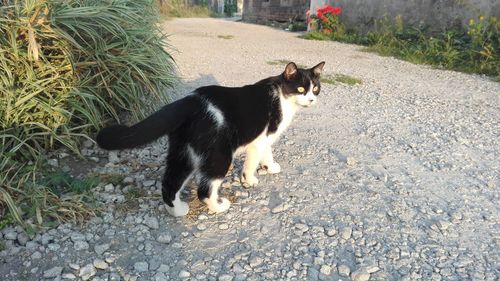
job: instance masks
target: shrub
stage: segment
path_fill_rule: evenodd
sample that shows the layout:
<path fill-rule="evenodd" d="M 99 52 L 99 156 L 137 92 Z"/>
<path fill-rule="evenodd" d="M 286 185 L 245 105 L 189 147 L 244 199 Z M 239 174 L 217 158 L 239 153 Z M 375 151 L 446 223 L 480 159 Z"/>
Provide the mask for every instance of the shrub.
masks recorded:
<path fill-rule="evenodd" d="M 45 183 L 40 181 L 44 154 L 51 149 L 64 146 L 78 153 L 78 143 L 110 118 L 118 119 L 119 112 L 129 112 L 136 120 L 146 115 L 151 106 L 168 102 L 166 91 L 175 81 L 173 60 L 166 50 L 165 37 L 157 25 L 158 16 L 152 0 L 58 0 L 54 1 L 42 0 L 22 1 L 4 0 L 0 10 L 0 177 L 0 208 L 8 206 L 17 221 L 21 212 L 19 206 L 33 194 L 44 194 L 55 206 L 51 206 L 55 218 L 62 217 L 61 211 L 66 208 L 56 208 L 66 202 Z M 81 201 L 73 201 L 75 209 L 78 205 Z M 52 204 L 44 204 L 46 209 Z"/>
<path fill-rule="evenodd" d="M 425 27 L 406 26 L 400 16 L 396 17 L 394 24 L 386 20 L 377 22 L 375 31 L 364 34 L 359 33 L 354 30 L 347 32 L 337 16 L 332 12 L 324 13 L 324 9 L 330 10 L 334 9 L 326 7 L 316 15 L 310 16 L 310 32 L 302 36 L 306 39 L 321 40 L 333 40 L 350 43 L 360 44 L 368 46 L 368 50 L 376 52 L 382 55 L 390 55 L 416 63 L 430 64 L 442 68 L 495 76 L 498 81 L 500 74 L 500 24 L 495 17 L 488 18 L 480 17 L 476 20 L 470 20 L 468 25 L 464 27 L 460 26 L 451 28 L 439 34 L 430 34 Z"/>

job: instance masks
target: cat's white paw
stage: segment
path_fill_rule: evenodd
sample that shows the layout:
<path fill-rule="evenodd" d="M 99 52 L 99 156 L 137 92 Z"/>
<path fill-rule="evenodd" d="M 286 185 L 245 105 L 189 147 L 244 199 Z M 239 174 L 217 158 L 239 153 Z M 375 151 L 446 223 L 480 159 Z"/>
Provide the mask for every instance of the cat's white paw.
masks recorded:
<path fill-rule="evenodd" d="M 166 206 L 168 213 L 175 217 L 186 216 L 189 211 L 189 207 L 188 203 L 181 201 L 176 201 L 178 202 L 174 202 L 174 207 Z"/>
<path fill-rule="evenodd" d="M 267 172 L 270 174 L 276 174 L 281 172 L 281 168 L 279 164 L 275 162 L 271 163 L 267 165 L 266 164 L 267 170 Z"/>
<path fill-rule="evenodd" d="M 227 211 L 230 207 L 231 204 L 229 200 L 225 198 L 219 197 L 218 202 L 214 202 L 210 200 L 205 200 L 205 202 L 210 211 L 217 213 L 219 213 Z"/>
<path fill-rule="evenodd" d="M 259 182 L 259 180 L 252 174 L 246 174 L 242 175 L 242 183 L 251 186 L 256 186 Z"/>

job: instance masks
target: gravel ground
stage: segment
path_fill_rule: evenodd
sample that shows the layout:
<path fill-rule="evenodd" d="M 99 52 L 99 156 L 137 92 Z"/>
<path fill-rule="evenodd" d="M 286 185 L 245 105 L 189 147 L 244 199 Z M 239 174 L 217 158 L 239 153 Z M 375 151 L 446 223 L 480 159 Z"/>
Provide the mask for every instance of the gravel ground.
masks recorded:
<path fill-rule="evenodd" d="M 362 79 L 363 83 L 356 86 L 323 84 L 319 102 L 315 107 L 303 110 L 275 147 L 275 158 L 282 168 L 282 174 L 259 176 L 260 186 L 246 189 L 240 185 L 237 175 L 242 163 L 241 157 L 236 159 L 231 174 L 227 176 L 222 191 L 234 201 L 228 212 L 216 215 L 207 213 L 195 198 L 191 203 L 191 212 L 186 218 L 173 218 L 167 214 L 159 194 L 166 140 L 161 140 L 148 147 L 115 153 L 102 152 L 90 143 L 82 152 L 97 162 L 85 163 L 101 173 L 119 173 L 125 177 L 121 184 L 102 184 L 95 192 L 107 206 L 103 216 L 92 220 L 83 227 L 65 224 L 31 238 L 10 227 L 0 232 L 6 248 L 0 252 L 0 275 L 2 280 L 344 280 L 500 280 L 499 217 L 499 148 L 500 118 L 499 101 L 500 85 L 484 77 L 434 69 L 364 52 L 358 46 L 298 39 L 297 35 L 261 26 L 215 19 L 180 19 L 165 23 L 170 44 L 178 50 L 174 55 L 185 81 L 185 92 L 202 85 L 217 83 L 229 86 L 249 84 L 282 71 L 282 65 L 268 65 L 268 61 L 287 59 L 310 66 L 326 60 L 325 72 L 345 74 Z M 230 40 L 218 35 L 233 35 Z"/>

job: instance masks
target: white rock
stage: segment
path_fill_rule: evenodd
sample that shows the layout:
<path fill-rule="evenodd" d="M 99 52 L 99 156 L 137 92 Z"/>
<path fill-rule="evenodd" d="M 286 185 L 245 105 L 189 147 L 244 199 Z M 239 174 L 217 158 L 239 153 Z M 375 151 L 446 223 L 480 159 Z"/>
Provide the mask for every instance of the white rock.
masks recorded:
<path fill-rule="evenodd" d="M 108 184 L 104 186 L 104 191 L 108 193 L 110 193 L 114 191 L 114 185 L 111 183 Z"/>
<path fill-rule="evenodd" d="M 158 242 L 166 244 L 169 244 L 172 240 L 172 236 L 170 234 L 166 233 L 162 234 L 160 234 L 157 239 L 157 243 Z"/>
<path fill-rule="evenodd" d="M 330 275 L 331 273 L 331 266 L 327 265 L 322 265 L 320 269 L 320 272 L 325 275 Z"/>
<path fill-rule="evenodd" d="M 80 269 L 79 274 L 79 275 L 82 279 L 83 280 L 88 280 L 96 274 L 96 270 L 94 266 L 92 264 L 88 264 L 86 265 Z"/>
<path fill-rule="evenodd" d="M 109 151 L 108 156 L 108 161 L 113 164 L 119 163 L 120 161 L 119 157 L 118 156 L 118 152 L 116 151 Z"/>
<path fill-rule="evenodd" d="M 181 270 L 179 274 L 179 278 L 188 278 L 192 275 L 190 273 L 184 270 Z"/>
<path fill-rule="evenodd" d="M 363 269 L 360 269 L 352 273 L 351 278 L 354 281 L 368 281 L 370 278 L 370 273 Z"/>
<path fill-rule="evenodd" d="M 138 272 L 144 272 L 148 271 L 149 267 L 148 263 L 146 262 L 136 262 L 134 265 L 134 270 Z"/>
<path fill-rule="evenodd" d="M 340 235 L 343 239 L 347 240 L 351 238 L 352 230 L 352 228 L 350 227 L 344 227 L 341 231 Z"/>
<path fill-rule="evenodd" d="M 109 266 L 105 261 L 100 259 L 97 259 L 93 261 L 93 264 L 95 268 L 103 270 L 107 269 Z"/>
<path fill-rule="evenodd" d="M 145 225 L 153 229 L 158 229 L 159 227 L 159 223 L 157 218 L 155 217 L 146 217 L 143 222 Z"/>
<path fill-rule="evenodd" d="M 338 271 L 341 276 L 349 276 L 350 274 L 350 268 L 348 266 L 344 265 L 339 265 L 338 267 Z"/>
<path fill-rule="evenodd" d="M 94 246 L 94 251 L 99 255 L 101 255 L 105 252 L 110 248 L 110 244 L 99 244 Z"/>
<path fill-rule="evenodd" d="M 254 257 L 251 257 L 249 261 L 249 265 L 253 268 L 260 266 L 263 262 L 263 259 L 261 257 L 257 256 L 252 256 Z"/>
<path fill-rule="evenodd" d="M 229 225 L 227 223 L 223 223 L 221 224 L 217 227 L 221 230 L 225 230 L 229 229 Z"/>
<path fill-rule="evenodd" d="M 163 272 L 157 272 L 154 276 L 154 280 L 157 281 L 168 281 L 167 277 L 166 276 Z"/>
<path fill-rule="evenodd" d="M 233 276 L 232 276 L 228 274 L 224 274 L 224 275 L 219 276 L 218 281 L 231 281 L 233 280 Z"/>
<path fill-rule="evenodd" d="M 44 271 L 43 277 L 46 278 L 54 278 L 58 276 L 62 273 L 63 267 L 57 266 L 58 267 L 54 267 L 48 270 Z"/>
<path fill-rule="evenodd" d="M 77 278 L 73 273 L 66 273 L 62 275 L 62 278 L 65 279 L 73 280 Z"/>
<path fill-rule="evenodd" d="M 89 248 L 89 244 L 87 242 L 83 241 L 76 241 L 74 244 L 74 249 L 78 251 L 81 250 L 85 250 Z"/>

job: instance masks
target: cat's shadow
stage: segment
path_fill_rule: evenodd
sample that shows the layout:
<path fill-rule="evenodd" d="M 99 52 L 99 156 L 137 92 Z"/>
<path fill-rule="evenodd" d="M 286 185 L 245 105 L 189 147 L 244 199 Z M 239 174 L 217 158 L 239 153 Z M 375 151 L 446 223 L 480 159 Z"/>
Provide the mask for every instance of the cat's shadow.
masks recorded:
<path fill-rule="evenodd" d="M 184 97 L 190 94 L 196 89 L 204 86 L 215 85 L 219 85 L 219 83 L 215 77 L 211 74 L 201 74 L 199 77 L 193 80 L 189 80 L 183 79 L 181 76 L 181 80 L 174 90 L 173 97 L 174 95 L 174 100 Z"/>

